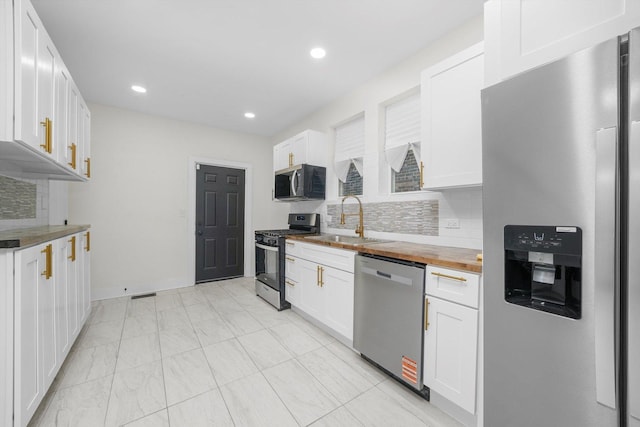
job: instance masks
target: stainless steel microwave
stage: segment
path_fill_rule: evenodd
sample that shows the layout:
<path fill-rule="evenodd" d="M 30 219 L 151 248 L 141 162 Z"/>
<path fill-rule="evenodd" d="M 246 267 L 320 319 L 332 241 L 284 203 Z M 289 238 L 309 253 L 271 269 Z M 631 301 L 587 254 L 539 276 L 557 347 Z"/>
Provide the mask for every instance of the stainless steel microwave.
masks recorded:
<path fill-rule="evenodd" d="M 325 200 L 326 178 L 326 168 L 307 164 L 301 164 L 275 172 L 275 199 L 283 201 L 314 200 Z"/>

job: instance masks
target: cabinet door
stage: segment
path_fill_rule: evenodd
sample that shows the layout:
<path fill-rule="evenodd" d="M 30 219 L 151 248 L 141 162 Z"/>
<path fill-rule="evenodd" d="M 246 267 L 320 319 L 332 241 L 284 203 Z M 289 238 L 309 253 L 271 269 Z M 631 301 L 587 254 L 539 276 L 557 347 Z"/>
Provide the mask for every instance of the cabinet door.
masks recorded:
<path fill-rule="evenodd" d="M 296 165 L 301 164 L 308 163 L 307 149 L 308 143 L 308 136 L 307 131 L 292 138 L 290 147 L 291 155 L 291 161 L 292 165 Z"/>
<path fill-rule="evenodd" d="M 88 318 L 91 311 L 91 231 L 88 230 L 81 234 L 81 244 L 80 249 L 82 256 L 80 267 L 82 272 L 78 277 L 78 284 L 77 288 L 79 293 L 78 298 L 79 313 L 78 315 L 79 327 L 80 330 Z"/>
<path fill-rule="evenodd" d="M 606 0 L 596 1 L 570 0 L 556 1 L 490 0 L 485 3 L 485 39 L 487 43 L 487 84 L 493 84 L 516 74 L 563 57 L 622 34 L 640 25 L 640 3 L 636 0 Z"/>
<path fill-rule="evenodd" d="M 85 178 L 90 179 L 91 177 L 91 131 L 91 115 L 89 110 L 87 106 L 83 103 L 81 108 L 82 116 L 83 129 L 82 148 L 82 156 L 81 173 Z"/>
<path fill-rule="evenodd" d="M 292 140 L 287 140 L 283 142 L 274 146 L 274 171 L 278 171 L 287 168 L 291 166 L 291 144 Z"/>
<path fill-rule="evenodd" d="M 481 103 L 480 94 L 484 84 L 484 65 L 483 44 L 480 43 L 422 72 L 421 98 L 422 102 L 422 132 L 421 155 L 424 166 L 423 188 L 428 190 L 445 188 L 475 186 L 482 184 L 481 141 Z"/>
<path fill-rule="evenodd" d="M 40 123 L 45 123 L 47 119 L 52 121 L 51 126 L 56 126 L 53 122 L 54 104 L 54 90 L 56 51 L 33 7 L 28 1 L 17 1 L 13 3 L 16 9 L 15 48 L 15 123 L 14 136 L 16 140 L 21 141 L 39 151 L 51 155 L 52 144 L 46 144 L 46 128 Z"/>
<path fill-rule="evenodd" d="M 471 413 L 475 413 L 477 360 L 478 324 L 478 310 L 449 302 L 427 295 L 427 318 L 428 326 L 425 331 L 424 358 L 424 384 L 447 399 Z"/>
<path fill-rule="evenodd" d="M 323 312 L 321 319 L 325 324 L 351 341 L 353 340 L 354 287 L 354 274 L 329 267 L 321 266 L 322 269 L 320 273 L 323 308 Z"/>
<path fill-rule="evenodd" d="M 72 252 L 71 244 L 65 237 L 56 241 L 54 245 L 55 255 L 56 294 L 55 309 L 56 328 L 55 331 L 57 356 L 58 360 L 63 360 L 70 348 L 71 338 L 69 331 L 68 299 L 70 291 L 70 282 L 73 278 L 70 269 L 70 256 Z"/>
<path fill-rule="evenodd" d="M 309 315 L 321 321 L 324 306 L 322 289 L 320 286 L 320 267 L 318 264 L 305 260 L 300 259 L 298 265 L 300 281 L 299 308 Z"/>
<path fill-rule="evenodd" d="M 47 267 L 46 245 L 40 245 L 15 252 L 15 295 L 14 354 L 14 399 L 15 421 L 17 425 L 26 425 L 41 401 L 55 374 L 56 359 L 55 338 L 55 281 L 53 276 L 48 278 L 42 275 Z"/>
<path fill-rule="evenodd" d="M 76 149 L 72 147 L 69 136 L 69 122 L 71 107 L 69 102 L 71 98 L 69 93 L 71 81 L 68 72 L 62 65 L 60 60 L 56 66 L 55 81 L 55 112 L 54 119 L 56 124 L 53 143 L 57 161 L 66 167 L 77 171 L 77 156 Z"/>

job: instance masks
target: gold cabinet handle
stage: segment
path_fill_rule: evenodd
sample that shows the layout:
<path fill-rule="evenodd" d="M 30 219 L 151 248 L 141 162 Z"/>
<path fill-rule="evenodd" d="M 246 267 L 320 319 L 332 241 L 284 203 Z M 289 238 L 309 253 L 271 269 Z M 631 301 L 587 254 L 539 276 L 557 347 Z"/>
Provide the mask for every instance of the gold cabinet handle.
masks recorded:
<path fill-rule="evenodd" d="M 71 150 L 71 162 L 67 163 L 75 170 L 77 167 L 77 145 L 74 143 L 67 147 Z"/>
<path fill-rule="evenodd" d="M 292 167 L 293 166 L 294 158 L 294 154 L 290 152 L 289 155 L 289 167 Z"/>
<path fill-rule="evenodd" d="M 324 271 L 324 269 L 323 267 L 319 267 L 320 273 L 320 287 L 323 287 L 324 283 L 323 275 Z"/>
<path fill-rule="evenodd" d="M 425 308 L 424 313 L 425 311 L 424 318 L 424 327 L 425 331 L 428 330 L 429 323 L 428 320 L 428 308 L 430 303 L 429 302 L 428 298 L 425 298 Z"/>
<path fill-rule="evenodd" d="M 84 249 L 88 252 L 90 251 L 90 231 L 88 231 L 85 233 L 86 241 L 86 245 Z"/>
<path fill-rule="evenodd" d="M 73 262 L 77 261 L 76 260 L 76 236 L 72 236 L 70 240 L 67 242 L 71 243 L 71 255 L 67 257 Z"/>
<path fill-rule="evenodd" d="M 431 272 L 432 275 L 436 276 L 450 279 L 458 281 L 465 282 L 467 281 L 467 279 L 463 277 L 459 277 L 445 274 L 437 272 Z"/>
<path fill-rule="evenodd" d="M 420 181 L 419 185 L 421 189 L 422 188 L 424 187 L 424 164 L 422 160 L 420 163 Z"/>
<path fill-rule="evenodd" d="M 320 266 L 317 266 L 317 281 L 316 285 L 319 286 L 320 286 Z"/>
<path fill-rule="evenodd" d="M 288 257 L 284 258 L 288 261 L 293 262 L 295 262 L 295 259 L 290 257 Z"/>
<path fill-rule="evenodd" d="M 91 163 L 90 158 L 88 158 L 83 161 L 87 164 L 86 168 L 86 172 L 85 174 L 89 179 L 91 176 Z"/>
<path fill-rule="evenodd" d="M 41 274 L 46 277 L 44 278 L 47 280 L 51 278 L 53 274 L 52 255 L 52 244 L 49 244 L 40 252 L 45 254 L 45 269 Z"/>
<path fill-rule="evenodd" d="M 288 280 L 285 280 L 285 282 L 286 284 L 291 286 L 294 287 L 297 285 L 295 283 Z"/>
<path fill-rule="evenodd" d="M 47 153 L 51 154 L 52 152 L 52 120 L 47 117 L 46 117 L 44 121 L 39 123 L 45 128 L 45 143 L 40 145 Z"/>

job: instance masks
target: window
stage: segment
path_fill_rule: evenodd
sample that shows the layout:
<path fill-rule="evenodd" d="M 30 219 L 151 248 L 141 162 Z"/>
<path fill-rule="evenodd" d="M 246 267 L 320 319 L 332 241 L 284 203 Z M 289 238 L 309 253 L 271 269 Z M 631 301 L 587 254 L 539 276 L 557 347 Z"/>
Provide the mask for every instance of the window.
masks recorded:
<path fill-rule="evenodd" d="M 335 170 L 339 180 L 339 196 L 354 195 L 363 195 L 363 179 L 362 174 L 364 150 L 364 114 L 335 128 Z"/>
<path fill-rule="evenodd" d="M 392 192 L 420 191 L 420 97 L 418 93 L 387 106 L 385 110 L 386 115 L 385 142 L 385 156 L 391 168 L 392 184 Z"/>

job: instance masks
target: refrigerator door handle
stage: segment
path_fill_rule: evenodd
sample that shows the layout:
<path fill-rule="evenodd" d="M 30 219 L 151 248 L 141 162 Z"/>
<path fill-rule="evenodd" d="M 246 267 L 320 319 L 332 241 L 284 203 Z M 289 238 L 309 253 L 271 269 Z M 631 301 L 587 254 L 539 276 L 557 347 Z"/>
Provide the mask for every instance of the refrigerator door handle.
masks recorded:
<path fill-rule="evenodd" d="M 628 216 L 629 224 L 628 235 L 630 236 L 628 246 L 628 312 L 627 329 L 628 351 L 627 358 L 628 380 L 628 413 L 637 423 L 640 418 L 640 367 L 637 362 L 640 352 L 640 337 L 636 329 L 640 322 L 640 289 L 638 285 L 640 280 L 640 266 L 637 261 L 640 253 L 640 203 L 640 122 L 632 121 L 630 126 L 629 145 L 629 212 Z M 628 425 L 636 425 L 628 421 Z"/>
<path fill-rule="evenodd" d="M 598 402 L 611 408 L 616 409 L 616 327 L 615 318 L 616 314 L 615 299 L 617 275 L 616 262 L 618 257 L 616 231 L 618 177 L 617 172 L 617 126 L 596 131 L 596 174 L 595 209 L 595 246 L 594 261 L 595 271 L 594 280 L 595 332 L 596 398 Z"/>

